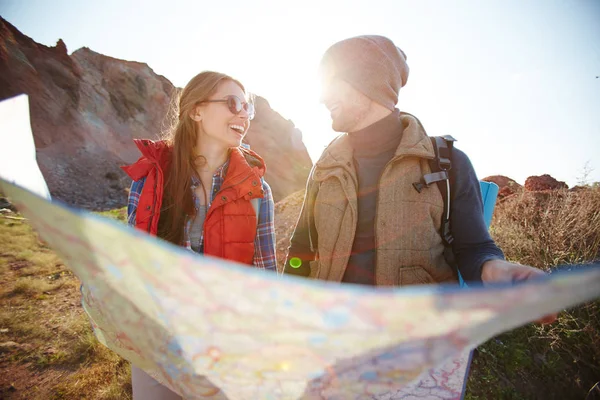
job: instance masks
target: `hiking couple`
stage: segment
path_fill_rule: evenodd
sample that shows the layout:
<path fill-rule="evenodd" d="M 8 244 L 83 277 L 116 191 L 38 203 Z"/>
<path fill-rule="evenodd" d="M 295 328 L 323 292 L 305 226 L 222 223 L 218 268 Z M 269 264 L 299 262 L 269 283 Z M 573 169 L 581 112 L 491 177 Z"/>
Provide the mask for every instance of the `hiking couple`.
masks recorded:
<path fill-rule="evenodd" d="M 432 140 L 416 117 L 396 108 L 400 89 L 407 83 L 409 72 L 406 55 L 389 38 L 371 35 L 351 38 L 335 43 L 324 54 L 320 67 L 323 88 L 321 102 L 330 110 L 333 130 L 341 133 L 325 150 L 314 166 L 308 179 L 303 207 L 292 237 L 284 273 L 340 282 L 370 285 L 398 286 L 457 282 L 457 268 L 466 281 L 484 282 L 514 282 L 544 275 L 539 269 L 507 262 L 487 231 L 483 216 L 479 181 L 467 156 L 452 146 L 452 139 Z M 133 181 L 128 203 L 128 220 L 130 225 L 196 252 L 224 258 L 276 272 L 274 205 L 270 187 L 264 179 L 265 163 L 259 155 L 241 144 L 254 116 L 254 107 L 243 85 L 227 75 L 215 72 L 202 72 L 193 78 L 179 94 L 173 127 L 162 141 L 135 140 L 143 156 L 137 162 L 124 168 Z M 134 366 L 132 376 L 134 399 L 166 399 L 179 397 Z"/>

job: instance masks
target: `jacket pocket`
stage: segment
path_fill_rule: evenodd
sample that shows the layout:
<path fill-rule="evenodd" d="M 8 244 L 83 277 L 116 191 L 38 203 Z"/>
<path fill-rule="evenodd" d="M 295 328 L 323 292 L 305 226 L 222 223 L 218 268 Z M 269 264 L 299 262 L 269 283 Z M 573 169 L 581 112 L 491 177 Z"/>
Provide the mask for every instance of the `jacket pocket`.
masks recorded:
<path fill-rule="evenodd" d="M 431 284 L 435 283 L 435 281 L 430 274 L 423 268 L 419 266 L 412 267 L 404 267 L 399 269 L 398 280 L 398 285 L 401 286 L 415 285 L 426 284 Z"/>

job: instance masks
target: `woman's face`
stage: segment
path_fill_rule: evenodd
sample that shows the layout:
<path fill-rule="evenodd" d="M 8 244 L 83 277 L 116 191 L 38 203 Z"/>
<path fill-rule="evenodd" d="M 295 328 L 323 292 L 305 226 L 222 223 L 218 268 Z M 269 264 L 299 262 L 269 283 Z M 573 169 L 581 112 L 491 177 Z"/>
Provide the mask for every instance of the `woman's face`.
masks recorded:
<path fill-rule="evenodd" d="M 236 96 L 242 104 L 246 102 L 245 92 L 233 81 L 228 80 L 221 83 L 218 87 L 216 92 L 208 99 L 196 108 L 196 116 L 199 115 L 201 119 L 193 118 L 200 126 L 201 141 L 207 144 L 210 142 L 227 148 L 240 146 L 243 138 L 247 132 L 250 125 L 250 119 L 247 111 L 242 107 L 241 111 L 236 114 L 231 111 L 227 101 L 228 96 Z"/>

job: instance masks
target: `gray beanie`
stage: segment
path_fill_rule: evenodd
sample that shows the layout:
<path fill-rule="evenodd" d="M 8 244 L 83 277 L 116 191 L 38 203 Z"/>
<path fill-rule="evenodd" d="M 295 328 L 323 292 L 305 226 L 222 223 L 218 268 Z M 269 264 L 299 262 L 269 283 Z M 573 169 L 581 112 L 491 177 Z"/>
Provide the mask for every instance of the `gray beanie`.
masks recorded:
<path fill-rule="evenodd" d="M 365 35 L 351 38 L 335 43 L 325 53 L 321 62 L 321 69 L 335 70 L 335 76 L 342 79 L 369 98 L 391 110 L 395 108 L 398 101 L 399 90 L 406 84 L 409 73 L 409 68 L 406 62 L 407 57 L 402 50 L 395 46 L 391 40 L 385 37 L 376 35 Z"/>

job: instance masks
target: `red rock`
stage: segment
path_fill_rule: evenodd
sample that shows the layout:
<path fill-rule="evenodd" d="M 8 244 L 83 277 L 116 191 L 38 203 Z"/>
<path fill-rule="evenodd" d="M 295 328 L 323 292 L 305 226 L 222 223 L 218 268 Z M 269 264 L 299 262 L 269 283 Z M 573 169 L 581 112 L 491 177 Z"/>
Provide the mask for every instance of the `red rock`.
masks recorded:
<path fill-rule="evenodd" d="M 506 186 L 499 189 L 498 195 L 498 199 L 503 199 L 516 193 L 516 191 L 510 187 Z"/>
<path fill-rule="evenodd" d="M 302 132 L 296 128 L 292 122 L 284 118 L 278 113 L 272 110 L 267 100 L 261 97 L 255 98 L 256 116 L 251 125 L 245 139 L 255 151 L 263 157 L 267 166 L 265 178 L 271 186 L 275 201 L 281 200 L 293 193 L 305 188 L 306 182 L 312 166 L 312 162 L 302 140 Z"/>
<path fill-rule="evenodd" d="M 508 177 L 500 175 L 493 176 L 489 176 L 482 179 L 484 181 L 488 182 L 492 182 L 498 185 L 499 189 L 498 198 L 501 199 L 516 193 L 521 190 L 522 186 L 512 179 Z"/>
<path fill-rule="evenodd" d="M 591 190 L 592 188 L 591 186 L 587 186 L 577 185 L 569 189 L 569 192 L 578 192 Z"/>
<path fill-rule="evenodd" d="M 527 178 L 524 186 L 526 191 L 540 191 L 553 190 L 568 189 L 568 186 L 565 182 L 559 181 L 547 174 L 539 176 L 531 176 Z"/>
<path fill-rule="evenodd" d="M 502 175 L 496 175 L 492 176 L 489 176 L 482 179 L 484 181 L 488 182 L 492 182 L 498 185 L 500 189 L 507 186 L 512 187 L 522 187 L 517 182 L 510 178 Z"/>

